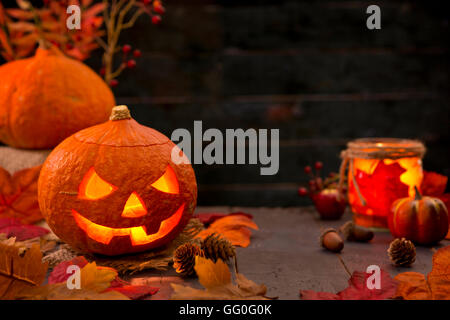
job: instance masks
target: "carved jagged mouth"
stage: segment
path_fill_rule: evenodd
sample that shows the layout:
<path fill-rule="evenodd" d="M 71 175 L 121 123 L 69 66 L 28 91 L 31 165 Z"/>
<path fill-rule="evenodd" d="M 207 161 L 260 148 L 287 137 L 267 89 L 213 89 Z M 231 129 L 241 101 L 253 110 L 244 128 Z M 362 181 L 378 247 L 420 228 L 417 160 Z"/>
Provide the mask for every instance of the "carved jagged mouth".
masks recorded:
<path fill-rule="evenodd" d="M 132 227 L 126 228 L 111 228 L 97 224 L 91 221 L 72 209 L 72 213 L 77 224 L 90 238 L 96 241 L 108 245 L 113 237 L 122 236 L 129 236 L 131 240 L 132 245 L 144 245 L 155 241 L 164 237 L 172 231 L 177 226 L 181 219 L 184 210 L 185 204 L 182 204 L 174 214 L 167 219 L 161 222 L 159 229 L 156 233 L 148 235 L 145 226 Z"/>

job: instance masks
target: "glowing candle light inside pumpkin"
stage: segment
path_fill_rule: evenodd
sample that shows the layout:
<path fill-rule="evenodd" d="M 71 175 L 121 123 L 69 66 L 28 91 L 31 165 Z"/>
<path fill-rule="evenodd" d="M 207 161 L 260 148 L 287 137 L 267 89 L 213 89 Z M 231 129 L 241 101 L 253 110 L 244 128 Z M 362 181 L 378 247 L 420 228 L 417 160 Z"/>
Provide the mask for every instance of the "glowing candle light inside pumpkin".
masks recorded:
<path fill-rule="evenodd" d="M 387 138 L 376 138 L 372 139 L 359 139 L 348 143 L 348 149 L 343 152 L 344 166 L 348 165 L 348 200 L 354 215 L 355 223 L 366 226 L 386 228 L 388 215 L 392 204 L 396 199 L 404 197 L 413 197 L 415 193 L 414 186 L 420 187 L 423 176 L 421 159 L 425 152 L 425 147 L 418 141 Z"/>

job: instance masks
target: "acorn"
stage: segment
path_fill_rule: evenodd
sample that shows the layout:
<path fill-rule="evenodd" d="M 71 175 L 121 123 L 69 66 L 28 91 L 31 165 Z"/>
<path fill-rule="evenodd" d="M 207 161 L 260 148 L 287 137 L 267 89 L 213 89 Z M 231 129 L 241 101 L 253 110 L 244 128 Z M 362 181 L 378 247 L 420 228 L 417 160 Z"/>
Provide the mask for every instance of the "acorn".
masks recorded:
<path fill-rule="evenodd" d="M 349 241 L 366 242 L 372 240 L 374 236 L 374 232 L 368 228 L 361 226 L 357 225 L 352 221 L 348 221 L 343 225 L 339 228 L 339 232 L 343 235 L 344 239 Z"/>
<path fill-rule="evenodd" d="M 320 245 L 326 249 L 333 252 L 337 253 L 341 251 L 342 250 L 344 246 L 344 242 L 336 230 L 332 228 L 328 228 L 330 229 L 327 229 L 323 232 L 322 233 L 320 237 Z"/>

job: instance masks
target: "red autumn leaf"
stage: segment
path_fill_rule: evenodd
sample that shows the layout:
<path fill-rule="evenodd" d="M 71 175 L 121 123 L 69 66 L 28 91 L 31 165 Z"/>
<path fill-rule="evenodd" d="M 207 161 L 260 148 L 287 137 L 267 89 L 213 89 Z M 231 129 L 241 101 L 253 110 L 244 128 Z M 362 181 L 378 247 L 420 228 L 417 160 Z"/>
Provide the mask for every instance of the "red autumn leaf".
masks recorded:
<path fill-rule="evenodd" d="M 386 215 L 390 210 L 392 203 L 399 198 L 408 197 L 409 186 L 400 181 L 400 175 L 406 171 L 396 161 L 395 163 L 386 165 L 383 161 L 379 161 L 374 171 L 370 175 L 358 169 L 355 177 L 361 192 L 367 202 L 367 205 L 373 209 L 375 215 Z M 378 185 L 382 185 L 384 188 L 373 188 Z"/>
<path fill-rule="evenodd" d="M 17 172 L 12 175 L 4 169 L 0 167 L 0 218 L 17 218 L 22 224 L 31 224 L 43 219 L 39 206 L 37 198 L 37 182 L 40 172 L 41 166 L 38 166 L 22 170 Z"/>
<path fill-rule="evenodd" d="M 21 223 L 18 219 L 12 218 L 0 218 L 0 233 L 6 234 L 6 238 L 15 237 L 17 241 L 23 241 L 29 239 L 36 238 L 49 233 L 49 230 L 38 226 L 29 225 L 25 225 Z"/>
<path fill-rule="evenodd" d="M 448 178 L 445 176 L 434 172 L 424 171 L 424 176 L 420 188 L 423 195 L 430 196 L 439 196 L 443 195 L 445 191 Z"/>
<path fill-rule="evenodd" d="M 133 300 L 138 300 L 156 294 L 159 290 L 159 288 L 145 285 L 132 285 L 128 282 L 118 277 L 112 281 L 110 287 L 104 292 L 111 291 L 117 291 L 125 295 L 129 298 Z"/>
<path fill-rule="evenodd" d="M 253 219 L 253 215 L 247 213 L 241 212 L 235 212 L 227 214 L 225 213 L 211 212 L 209 213 L 199 213 L 194 215 L 194 217 L 198 219 L 206 226 L 210 225 L 212 223 L 217 220 L 226 216 L 238 215 L 242 215 L 245 216 L 250 219 Z"/>
<path fill-rule="evenodd" d="M 48 279 L 48 283 L 51 284 L 61 283 L 66 281 L 69 277 L 71 275 L 67 273 L 67 268 L 71 265 L 76 265 L 80 267 L 80 269 L 89 263 L 88 262 L 84 256 L 78 256 L 72 259 L 73 260 L 64 261 L 55 266 L 53 270 L 50 274 Z"/>
<path fill-rule="evenodd" d="M 397 282 L 390 277 L 389 273 L 381 269 L 380 289 L 369 289 L 367 284 L 368 280 L 373 275 L 370 273 L 355 271 L 349 280 L 349 286 L 336 294 L 325 292 L 318 292 L 310 290 L 300 290 L 300 297 L 304 300 L 379 300 L 390 299 L 395 295 L 397 288 Z"/>
<path fill-rule="evenodd" d="M 424 177 L 421 184 L 421 190 L 422 194 L 427 196 L 436 197 L 443 201 L 446 206 L 450 214 L 450 193 L 444 194 L 448 180 L 448 177 L 434 172 L 424 171 Z M 446 239 L 450 240 L 450 228 L 446 238 Z"/>

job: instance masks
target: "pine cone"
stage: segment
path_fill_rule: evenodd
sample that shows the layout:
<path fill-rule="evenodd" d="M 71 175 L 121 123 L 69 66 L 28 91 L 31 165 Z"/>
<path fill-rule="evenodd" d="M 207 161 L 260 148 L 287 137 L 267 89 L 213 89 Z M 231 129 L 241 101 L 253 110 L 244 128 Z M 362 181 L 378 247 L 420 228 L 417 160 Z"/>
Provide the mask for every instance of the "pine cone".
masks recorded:
<path fill-rule="evenodd" d="M 214 233 L 209 235 L 202 241 L 201 246 L 206 258 L 216 261 L 220 258 L 224 261 L 226 261 L 235 256 L 235 249 L 233 245 L 225 238 L 221 237 L 221 235 Z"/>
<path fill-rule="evenodd" d="M 195 257 L 198 255 L 203 256 L 202 251 L 198 245 L 190 243 L 187 243 L 180 246 L 175 250 L 173 258 L 174 263 L 173 266 L 176 270 L 176 272 L 187 276 L 192 275 L 195 273 L 194 265 L 195 267 Z"/>
<path fill-rule="evenodd" d="M 387 252 L 391 260 L 396 266 L 407 267 L 413 264 L 415 260 L 416 252 L 414 244 L 410 241 L 404 238 L 400 238 L 402 239 L 397 238 L 391 242 L 390 246 Z"/>

